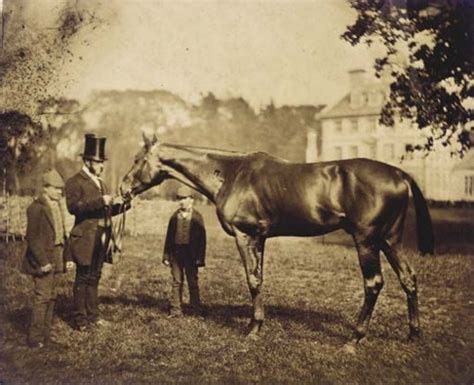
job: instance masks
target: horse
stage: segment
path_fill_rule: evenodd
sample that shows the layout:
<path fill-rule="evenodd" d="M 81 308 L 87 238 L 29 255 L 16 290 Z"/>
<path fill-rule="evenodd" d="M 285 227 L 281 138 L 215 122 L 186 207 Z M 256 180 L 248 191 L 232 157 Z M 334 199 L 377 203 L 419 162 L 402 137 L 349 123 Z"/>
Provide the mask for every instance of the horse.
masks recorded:
<path fill-rule="evenodd" d="M 384 254 L 396 274 L 407 297 L 410 341 L 421 336 L 417 298 L 417 285 L 415 272 L 400 251 L 403 228 L 411 193 L 416 213 L 418 250 L 423 254 L 434 254 L 434 240 L 430 215 L 423 194 L 412 177 L 400 169 L 378 161 L 362 158 L 314 163 L 292 163 L 263 152 L 247 153 L 182 145 L 161 143 L 155 137 L 144 137 L 144 146 L 136 156 L 132 168 L 124 177 L 120 187 L 122 194 L 135 196 L 171 177 L 201 193 L 215 204 L 217 216 L 224 231 L 234 237 L 244 267 L 253 305 L 253 312 L 247 337 L 257 338 L 264 320 L 264 310 L 261 292 L 263 283 L 264 249 L 266 239 L 279 236 L 316 236 L 342 229 L 351 235 L 355 244 L 363 277 L 365 298 L 351 340 L 346 345 L 351 352 L 366 334 L 371 316 L 378 296 L 384 284 L 381 268 L 380 251 Z"/>

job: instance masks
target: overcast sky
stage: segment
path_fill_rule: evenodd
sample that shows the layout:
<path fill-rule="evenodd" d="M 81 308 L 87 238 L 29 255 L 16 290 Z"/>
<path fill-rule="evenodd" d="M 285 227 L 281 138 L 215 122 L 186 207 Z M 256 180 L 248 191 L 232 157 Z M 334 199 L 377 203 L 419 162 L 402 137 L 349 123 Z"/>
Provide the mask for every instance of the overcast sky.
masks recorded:
<path fill-rule="evenodd" d="M 365 47 L 353 47 L 339 38 L 347 25 L 354 21 L 355 13 L 350 9 L 346 0 L 282 1 L 205 1 L 103 0 L 99 16 L 104 15 L 109 19 L 99 31 L 90 32 L 87 45 L 82 44 L 75 47 L 76 58 L 64 68 L 63 77 L 70 80 L 69 95 L 82 98 L 93 89 L 167 89 L 194 103 L 203 93 L 212 92 L 219 97 L 242 96 L 257 108 L 273 100 L 276 105 L 289 104 L 332 104 L 342 97 L 348 86 L 347 71 L 354 68 L 370 68 L 373 57 Z"/>

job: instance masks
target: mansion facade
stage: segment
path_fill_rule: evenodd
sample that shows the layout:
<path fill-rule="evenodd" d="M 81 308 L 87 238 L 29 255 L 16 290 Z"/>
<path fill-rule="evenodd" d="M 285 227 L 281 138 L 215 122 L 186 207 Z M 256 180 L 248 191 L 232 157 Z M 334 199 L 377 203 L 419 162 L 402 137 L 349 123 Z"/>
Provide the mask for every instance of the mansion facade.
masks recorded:
<path fill-rule="evenodd" d="M 474 201 L 474 151 L 469 151 L 463 159 L 451 157 L 448 149 L 440 147 L 426 157 L 416 152 L 407 152 L 406 149 L 423 141 L 422 132 L 406 122 L 396 121 L 394 127 L 385 127 L 379 123 L 381 109 L 388 94 L 388 83 L 386 79 L 379 80 L 367 77 L 364 70 L 354 70 L 349 72 L 350 80 L 350 90 L 339 102 L 323 111 L 316 118 L 321 126 L 319 130 L 309 128 L 307 135 L 306 162 L 325 161 L 363 157 L 377 160 L 397 166 L 407 172 L 415 178 L 427 199 L 438 201 Z"/>

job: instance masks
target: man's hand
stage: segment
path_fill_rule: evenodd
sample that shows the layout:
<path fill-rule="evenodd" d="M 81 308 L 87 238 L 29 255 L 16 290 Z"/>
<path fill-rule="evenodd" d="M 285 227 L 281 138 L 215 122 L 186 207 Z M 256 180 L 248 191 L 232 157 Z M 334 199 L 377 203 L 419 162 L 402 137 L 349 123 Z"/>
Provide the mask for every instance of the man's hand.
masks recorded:
<path fill-rule="evenodd" d="M 66 271 L 70 271 L 73 270 L 74 266 L 74 262 L 70 261 L 67 261 L 66 264 Z"/>
<path fill-rule="evenodd" d="M 170 266 L 170 264 L 169 260 L 162 260 L 163 265 L 168 266 Z"/>
<path fill-rule="evenodd" d="M 114 197 L 113 196 L 112 201 L 114 205 L 117 204 L 123 205 L 125 202 L 125 201 L 121 195 L 118 195 Z"/>
<path fill-rule="evenodd" d="M 112 196 L 110 195 L 103 195 L 102 197 L 106 206 L 110 206 L 113 200 Z"/>
<path fill-rule="evenodd" d="M 205 265 L 203 261 L 201 260 L 197 260 L 196 262 L 196 266 L 199 267 L 204 267 Z"/>
<path fill-rule="evenodd" d="M 45 265 L 40 267 L 41 272 L 46 273 L 48 273 L 52 271 L 53 267 L 50 263 L 49 263 Z"/>

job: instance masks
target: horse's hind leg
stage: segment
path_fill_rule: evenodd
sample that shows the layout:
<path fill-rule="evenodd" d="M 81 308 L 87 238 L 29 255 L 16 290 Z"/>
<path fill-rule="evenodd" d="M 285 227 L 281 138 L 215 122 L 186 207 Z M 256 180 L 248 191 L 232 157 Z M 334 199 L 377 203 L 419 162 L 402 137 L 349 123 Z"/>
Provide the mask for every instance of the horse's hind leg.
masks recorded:
<path fill-rule="evenodd" d="M 251 295 L 253 304 L 253 315 L 250 324 L 250 330 L 248 334 L 248 337 L 252 338 L 257 336 L 260 330 L 264 320 L 264 313 L 263 300 L 261 295 L 261 291 L 263 283 L 263 266 L 264 244 L 264 239 L 259 237 L 252 237 L 237 230 L 236 231 L 236 241 L 246 273 L 247 281 Z"/>
<path fill-rule="evenodd" d="M 407 296 L 409 321 L 409 339 L 411 340 L 421 336 L 421 331 L 419 317 L 417 295 L 417 285 L 415 273 L 406 260 L 399 251 L 400 247 L 400 243 L 396 243 L 394 246 L 390 246 L 387 242 L 382 242 L 382 250 L 393 269 L 397 275 L 401 284 L 401 285 Z"/>
<path fill-rule="evenodd" d="M 365 239 L 359 240 L 357 236 L 354 236 L 359 259 L 360 266 L 362 271 L 364 282 L 364 294 L 365 292 L 364 302 L 359 315 L 353 338 L 350 345 L 354 346 L 366 335 L 371 317 L 379 294 L 384 284 L 381 268 L 380 261 L 379 246 L 371 239 Z"/>

